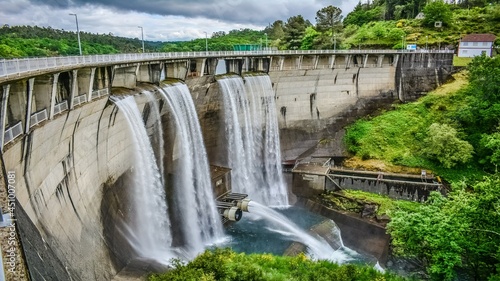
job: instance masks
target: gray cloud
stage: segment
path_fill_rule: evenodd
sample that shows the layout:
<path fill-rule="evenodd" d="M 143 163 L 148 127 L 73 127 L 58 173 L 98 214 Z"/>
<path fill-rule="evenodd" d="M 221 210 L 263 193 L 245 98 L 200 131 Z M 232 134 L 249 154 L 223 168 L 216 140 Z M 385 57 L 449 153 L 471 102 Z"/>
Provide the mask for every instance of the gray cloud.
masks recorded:
<path fill-rule="evenodd" d="M 0 0 L 0 24 L 49 26 L 53 28 L 73 31 L 76 30 L 74 18 L 68 13 L 78 13 L 80 31 L 96 33 L 112 33 L 118 36 L 140 38 L 140 30 L 136 26 L 143 26 L 145 40 L 172 41 L 179 41 L 205 37 L 204 32 L 211 34 L 217 31 L 228 31 L 234 29 L 248 28 L 260 30 L 276 20 L 286 20 L 290 17 L 300 14 L 314 23 L 314 18 L 316 11 L 330 4 L 340 7 L 345 13 L 350 11 L 356 3 L 344 0 L 267 0 L 267 3 L 262 0 L 247 1 L 237 0 L 209 0 L 205 1 L 193 0 L 88 0 Z"/>
<path fill-rule="evenodd" d="M 246 0 L 137 0 L 30 0 L 34 3 L 49 5 L 61 8 L 67 8 L 78 7 L 84 5 L 97 5 L 119 10 L 124 11 L 133 11 L 151 14 L 170 16 L 171 15 L 184 16 L 188 18 L 198 17 L 224 21 L 238 23 L 247 23 L 259 25 L 265 25 L 279 19 L 284 20 L 292 16 L 300 14 L 313 22 L 316 11 L 328 5 L 334 5 L 344 9 L 352 9 L 356 1 L 340 0 L 257 0 L 250 1 Z"/>

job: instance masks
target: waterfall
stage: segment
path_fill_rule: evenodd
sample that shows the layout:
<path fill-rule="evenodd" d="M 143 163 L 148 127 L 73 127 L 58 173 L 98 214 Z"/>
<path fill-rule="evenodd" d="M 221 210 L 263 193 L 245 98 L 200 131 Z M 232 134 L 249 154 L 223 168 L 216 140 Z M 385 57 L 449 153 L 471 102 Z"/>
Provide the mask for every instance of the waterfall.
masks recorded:
<path fill-rule="evenodd" d="M 164 154 L 164 146 L 163 129 L 158 101 L 153 93 L 149 91 L 144 91 L 144 93 L 150 102 L 153 120 L 147 120 L 153 123 L 153 129 L 155 133 L 154 138 L 156 145 L 157 150 L 152 150 L 157 152 L 157 156 L 156 158 L 158 166 L 161 176 L 161 182 L 163 186 L 165 184 L 164 173 L 164 164 L 163 160 Z"/>
<path fill-rule="evenodd" d="M 207 156 L 195 107 L 188 88 L 185 84 L 177 83 L 172 85 L 166 85 L 159 91 L 170 108 L 175 126 L 175 146 L 176 150 L 174 162 L 175 167 L 173 186 L 175 201 L 175 210 L 181 224 L 184 247 L 188 257 L 193 258 L 197 254 L 204 250 L 206 244 L 218 241 L 224 236 L 219 214 L 216 208 L 211 181 Z"/>
<path fill-rule="evenodd" d="M 283 178 L 281 162 L 281 152 L 279 134 L 278 121 L 276 107 L 274 96 L 274 92 L 270 78 L 266 75 L 261 75 L 257 76 L 249 76 L 245 77 L 247 92 L 251 94 L 254 111 L 254 116 L 253 120 L 257 120 L 262 123 L 261 128 L 255 126 L 256 129 L 262 131 L 263 138 L 256 138 L 257 142 L 263 143 L 262 152 L 265 189 L 260 191 L 265 198 L 272 198 L 266 203 L 276 205 L 286 205 L 288 202 L 287 189 Z"/>
<path fill-rule="evenodd" d="M 277 119 L 274 98 L 274 93 L 268 76 L 249 76 L 245 78 L 247 85 L 245 86 L 241 77 L 235 76 L 217 80 L 222 89 L 225 115 L 225 127 L 227 139 L 227 146 L 228 164 L 231 169 L 232 189 L 237 192 L 248 194 L 250 198 L 268 205 L 286 205 L 288 201 L 286 187 L 284 183 L 281 171 L 281 161 Z"/>
<path fill-rule="evenodd" d="M 249 213 L 254 214 L 263 219 L 268 226 L 269 230 L 280 234 L 293 241 L 299 242 L 307 247 L 307 252 L 310 257 L 314 259 L 325 259 L 334 261 L 340 264 L 350 258 L 341 250 L 345 247 L 341 246 L 337 249 L 334 249 L 329 243 L 319 236 L 314 236 L 308 233 L 291 221 L 288 218 L 272 209 L 253 201 L 251 201 L 249 205 Z M 342 246 L 342 242 L 335 239 L 335 243 Z M 332 233 L 339 232 L 337 228 L 332 229 Z"/>
<path fill-rule="evenodd" d="M 130 189 L 132 201 L 132 210 L 126 224 L 125 234 L 131 246 L 139 256 L 156 260 L 163 263 L 168 263 L 172 256 L 170 250 L 172 239 L 167 211 L 166 197 L 164 189 L 161 182 L 161 177 L 144 123 L 136 103 L 134 97 L 130 96 L 122 99 L 111 97 L 111 98 L 126 118 L 129 128 L 133 145 L 134 157 L 131 161 L 132 165 L 133 181 Z"/>

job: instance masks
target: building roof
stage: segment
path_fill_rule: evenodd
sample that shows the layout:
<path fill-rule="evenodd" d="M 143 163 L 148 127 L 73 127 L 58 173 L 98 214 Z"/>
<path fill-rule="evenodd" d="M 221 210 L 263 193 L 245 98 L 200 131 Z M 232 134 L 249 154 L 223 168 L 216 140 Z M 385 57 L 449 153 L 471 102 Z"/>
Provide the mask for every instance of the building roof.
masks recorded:
<path fill-rule="evenodd" d="M 496 36 L 492 34 L 468 34 L 462 38 L 461 42 L 494 42 L 496 38 Z"/>

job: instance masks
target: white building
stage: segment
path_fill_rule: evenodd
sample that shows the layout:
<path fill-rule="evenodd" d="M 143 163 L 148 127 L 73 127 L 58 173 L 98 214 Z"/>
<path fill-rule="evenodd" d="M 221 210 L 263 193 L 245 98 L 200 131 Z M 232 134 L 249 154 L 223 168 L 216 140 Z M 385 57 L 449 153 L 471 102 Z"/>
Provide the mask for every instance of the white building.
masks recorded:
<path fill-rule="evenodd" d="M 460 40 L 458 51 L 458 57 L 470 57 L 479 56 L 483 54 L 491 57 L 493 49 L 493 44 L 496 38 L 496 36 L 492 34 L 468 34 Z"/>

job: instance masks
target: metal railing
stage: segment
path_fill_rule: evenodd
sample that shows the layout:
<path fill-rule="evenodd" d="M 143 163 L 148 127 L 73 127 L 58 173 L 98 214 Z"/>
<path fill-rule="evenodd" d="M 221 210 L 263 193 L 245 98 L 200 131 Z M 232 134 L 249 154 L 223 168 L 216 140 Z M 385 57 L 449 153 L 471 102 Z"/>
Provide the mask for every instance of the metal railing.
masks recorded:
<path fill-rule="evenodd" d="M 0 78 L 9 78 L 12 76 L 16 77 L 27 74 L 45 71 L 56 70 L 61 68 L 68 69 L 78 67 L 124 63 L 173 59 L 206 58 L 216 57 L 221 58 L 255 56 L 271 56 L 294 55 L 320 55 L 349 54 L 385 54 L 410 53 L 452 53 L 454 50 L 418 50 L 414 51 L 398 50 L 297 50 L 285 50 L 281 51 L 273 50 L 261 50 L 259 51 L 222 51 L 200 52 L 179 52 L 157 53 L 143 53 L 125 54 L 103 55 L 76 56 L 58 57 L 31 58 L 0 60 Z"/>
<path fill-rule="evenodd" d="M 55 105 L 54 108 L 54 115 L 61 113 L 63 111 L 68 110 L 68 103 L 66 100 L 62 102 Z"/>
<path fill-rule="evenodd" d="M 108 95 L 108 89 L 106 88 L 98 90 L 92 92 L 92 99 L 96 99 L 100 97 Z"/>
<path fill-rule="evenodd" d="M 32 114 L 30 118 L 30 128 L 31 128 L 37 125 L 41 122 L 47 120 L 48 117 L 46 108 L 37 112 Z"/>
<path fill-rule="evenodd" d="M 20 120 L 19 122 L 12 126 L 6 129 L 4 135 L 4 145 L 12 141 L 23 133 L 22 127 L 22 123 Z"/>
<path fill-rule="evenodd" d="M 77 106 L 78 105 L 86 102 L 87 100 L 87 95 L 80 95 L 73 98 L 73 106 Z"/>

